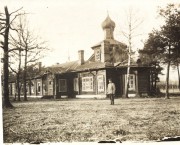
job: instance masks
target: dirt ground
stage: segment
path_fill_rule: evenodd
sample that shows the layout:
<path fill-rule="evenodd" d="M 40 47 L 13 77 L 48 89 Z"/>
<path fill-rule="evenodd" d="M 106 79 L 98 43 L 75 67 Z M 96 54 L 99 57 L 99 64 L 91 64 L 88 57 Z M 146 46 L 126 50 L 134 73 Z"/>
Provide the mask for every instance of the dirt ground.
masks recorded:
<path fill-rule="evenodd" d="M 50 99 L 30 99 L 26 102 L 12 102 L 14 109 L 3 109 L 3 121 L 4 143 L 21 142 L 21 143 L 40 142 L 97 142 L 101 140 L 116 140 L 118 139 L 122 141 L 149 141 L 158 140 L 166 136 L 180 136 L 180 97 L 175 97 L 170 99 L 158 98 L 143 98 L 115 99 L 115 105 L 110 105 L 110 100 L 106 99 L 102 100 L 90 99 L 60 99 L 56 100 Z"/>

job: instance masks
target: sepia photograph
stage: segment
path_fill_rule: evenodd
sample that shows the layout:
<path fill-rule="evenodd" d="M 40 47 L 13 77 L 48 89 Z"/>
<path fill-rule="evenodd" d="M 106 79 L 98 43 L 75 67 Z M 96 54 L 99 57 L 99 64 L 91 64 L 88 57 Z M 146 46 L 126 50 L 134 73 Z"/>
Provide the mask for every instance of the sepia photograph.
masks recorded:
<path fill-rule="evenodd" d="M 65 0 L 1 0 L 0 7 L 0 66 L 1 80 L 0 90 L 1 94 L 0 105 L 1 122 L 0 123 L 1 134 L 0 144 L 9 145 L 39 144 L 88 143 L 98 143 L 153 144 L 180 144 L 180 0 L 174 0 Z"/>

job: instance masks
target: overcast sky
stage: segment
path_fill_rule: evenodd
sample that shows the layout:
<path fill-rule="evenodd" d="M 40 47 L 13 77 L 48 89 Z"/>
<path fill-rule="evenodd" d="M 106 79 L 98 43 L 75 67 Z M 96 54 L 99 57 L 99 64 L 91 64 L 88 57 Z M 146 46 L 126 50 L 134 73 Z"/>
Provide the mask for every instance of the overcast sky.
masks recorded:
<path fill-rule="evenodd" d="M 85 53 L 85 59 L 88 59 L 92 54 L 91 46 L 103 40 L 104 36 L 103 31 L 101 27 L 101 23 L 105 20 L 108 11 L 110 18 L 116 23 L 116 27 L 114 31 L 114 36 L 116 40 L 126 43 L 126 39 L 121 32 L 124 31 L 127 25 L 127 18 L 126 11 L 133 8 L 133 9 L 138 17 L 144 21 L 137 30 L 137 33 L 141 35 L 135 39 L 133 47 L 135 51 L 138 47 L 139 49 L 143 47 L 142 41 L 145 41 L 148 35 L 147 34 L 154 28 L 158 28 L 161 23 L 161 20 L 158 16 L 157 9 L 158 11 L 158 6 L 165 7 L 169 3 L 177 3 L 179 0 L 3 0 L 3 6 L 1 1 L 0 11 L 4 11 L 3 10 L 4 5 L 7 5 L 10 12 L 14 11 L 23 6 L 23 10 L 28 13 L 28 18 L 31 29 L 37 33 L 41 37 L 48 42 L 49 47 L 54 50 L 48 54 L 42 61 L 43 65 L 47 66 L 58 62 L 61 63 L 68 61 L 68 53 L 69 51 L 70 60 L 78 60 L 78 50 L 84 49 Z"/>

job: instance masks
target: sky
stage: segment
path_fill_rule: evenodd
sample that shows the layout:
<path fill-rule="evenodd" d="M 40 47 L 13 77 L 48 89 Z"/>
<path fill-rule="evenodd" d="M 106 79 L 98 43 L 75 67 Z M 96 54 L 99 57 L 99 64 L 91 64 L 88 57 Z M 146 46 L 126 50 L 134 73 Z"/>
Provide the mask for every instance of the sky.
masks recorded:
<path fill-rule="evenodd" d="M 91 56 L 93 52 L 91 47 L 104 39 L 104 34 L 101 25 L 109 13 L 110 18 L 116 23 L 114 34 L 115 39 L 121 42 L 127 43 L 127 39 L 122 35 L 122 31 L 126 31 L 127 25 L 127 13 L 126 13 L 129 9 L 133 9 L 136 16 L 144 22 L 136 29 L 138 35 L 139 36 L 133 39 L 134 43 L 133 46 L 134 50 L 141 49 L 143 48 L 143 42 L 148 38 L 148 33 L 152 31 L 153 28 L 158 28 L 162 23 L 162 19 L 158 15 L 157 11 L 159 6 L 163 8 L 169 3 L 177 3 L 179 0 L 30 0 L 1 0 L 0 12 L 1 10 L 2 12 L 4 5 L 7 5 L 10 12 L 14 11 L 22 7 L 24 12 L 28 13 L 27 16 L 31 30 L 37 34 L 44 40 L 48 42 L 48 47 L 53 50 L 47 53 L 49 54 L 41 60 L 44 66 L 48 66 L 56 63 L 60 63 L 67 62 L 69 57 L 71 61 L 78 59 L 78 50 L 85 50 L 85 59 L 87 59 Z"/>

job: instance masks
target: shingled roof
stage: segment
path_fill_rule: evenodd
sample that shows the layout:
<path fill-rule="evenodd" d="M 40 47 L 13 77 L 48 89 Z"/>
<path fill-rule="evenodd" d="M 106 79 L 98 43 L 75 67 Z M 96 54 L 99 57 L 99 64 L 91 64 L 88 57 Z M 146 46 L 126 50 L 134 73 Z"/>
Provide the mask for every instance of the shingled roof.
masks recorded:
<path fill-rule="evenodd" d="M 76 69 L 79 64 L 78 65 L 78 60 L 76 61 L 71 61 L 64 63 L 59 64 L 59 63 L 51 66 L 51 68 L 55 68 L 59 67 L 63 69 L 65 69 L 65 71 L 72 71 Z"/>
<path fill-rule="evenodd" d="M 60 64 L 58 63 L 54 65 L 50 66 L 45 69 L 44 73 L 49 73 L 50 72 L 54 74 L 58 74 L 63 73 L 71 72 L 75 70 L 76 70 L 77 66 L 79 65 L 78 62 L 79 61 L 72 61 L 68 62 Z"/>
<path fill-rule="evenodd" d="M 77 72 L 91 70 L 101 69 L 106 68 L 113 67 L 113 64 L 112 64 L 108 62 L 96 62 L 88 60 L 83 64 L 81 65 L 78 64 L 78 61 L 73 61 L 60 64 L 56 64 L 46 68 L 45 69 L 43 73 L 44 74 L 51 73 L 55 74 L 59 74 L 71 72 Z"/>
<path fill-rule="evenodd" d="M 147 67 L 147 65 L 143 64 L 142 63 L 140 59 L 139 58 L 137 59 L 133 58 L 135 59 L 131 58 L 130 67 Z M 114 66 L 120 68 L 127 67 L 128 65 L 128 59 L 122 62 L 118 62 L 114 64 Z"/>
<path fill-rule="evenodd" d="M 76 71 L 80 71 L 93 70 L 105 68 L 113 67 L 113 66 L 111 63 L 105 62 L 106 63 L 102 62 L 95 62 L 87 61 L 85 64 L 81 65 L 79 65 L 76 69 Z"/>
<path fill-rule="evenodd" d="M 113 39 L 108 39 L 104 40 L 91 47 L 92 49 L 96 47 L 101 46 L 101 44 L 105 41 L 110 42 L 108 43 L 113 44 L 120 45 L 122 47 L 123 47 L 127 48 L 127 45 L 123 43 Z"/>

